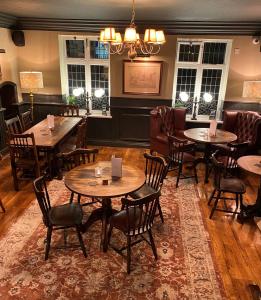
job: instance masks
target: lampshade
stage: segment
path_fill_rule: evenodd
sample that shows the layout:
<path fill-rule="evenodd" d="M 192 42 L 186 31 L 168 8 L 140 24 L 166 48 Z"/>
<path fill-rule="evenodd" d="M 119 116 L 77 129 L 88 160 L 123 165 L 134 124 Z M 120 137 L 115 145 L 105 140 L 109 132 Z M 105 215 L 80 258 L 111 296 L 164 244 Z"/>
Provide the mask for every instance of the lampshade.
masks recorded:
<path fill-rule="evenodd" d="M 156 30 L 154 29 L 146 29 L 145 32 L 144 38 L 144 42 L 151 43 L 155 43 L 157 42 L 156 35 Z"/>
<path fill-rule="evenodd" d="M 43 79 L 42 72 L 20 72 L 20 80 L 21 88 L 24 89 L 30 89 L 28 90 L 34 89 L 43 88 Z"/>
<path fill-rule="evenodd" d="M 122 38 L 120 32 L 116 32 L 116 38 L 114 42 L 111 42 L 115 45 L 118 45 L 122 43 Z"/>
<path fill-rule="evenodd" d="M 245 81 L 243 87 L 243 97 L 250 98 L 261 98 L 261 81 Z"/>
<path fill-rule="evenodd" d="M 136 34 L 136 29 L 133 27 L 129 27 L 125 29 L 124 42 L 131 43 L 136 42 L 137 37 Z"/>
<path fill-rule="evenodd" d="M 165 37 L 163 30 L 158 30 L 160 31 L 156 31 L 156 43 L 158 44 L 162 44 L 166 42 Z"/>
<path fill-rule="evenodd" d="M 116 37 L 115 28 L 111 27 L 108 27 L 104 29 L 104 35 L 103 40 L 106 42 L 112 42 L 116 40 Z"/>

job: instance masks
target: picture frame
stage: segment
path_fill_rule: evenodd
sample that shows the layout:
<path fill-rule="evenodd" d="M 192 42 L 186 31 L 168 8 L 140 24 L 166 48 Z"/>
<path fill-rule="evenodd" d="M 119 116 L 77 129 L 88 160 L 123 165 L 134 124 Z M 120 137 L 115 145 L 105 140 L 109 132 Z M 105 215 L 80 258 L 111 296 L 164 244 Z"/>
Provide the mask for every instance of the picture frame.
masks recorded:
<path fill-rule="evenodd" d="M 125 60 L 123 63 L 123 94 L 141 94 L 156 95 L 160 95 L 161 82 L 162 66 L 162 61 L 141 61 L 137 60 L 133 61 Z"/>

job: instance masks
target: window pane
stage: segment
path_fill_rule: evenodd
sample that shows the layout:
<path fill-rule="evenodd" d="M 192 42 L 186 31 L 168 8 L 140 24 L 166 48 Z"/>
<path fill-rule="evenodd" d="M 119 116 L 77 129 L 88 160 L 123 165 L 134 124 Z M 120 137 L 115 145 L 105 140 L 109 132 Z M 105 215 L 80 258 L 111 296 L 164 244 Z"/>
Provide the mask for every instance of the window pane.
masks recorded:
<path fill-rule="evenodd" d="M 200 97 L 200 101 L 199 105 L 198 114 L 206 115 L 210 115 L 211 110 L 216 110 L 217 108 L 218 99 L 219 95 L 221 78 L 222 74 L 222 70 L 220 69 L 203 69 L 202 80 Z M 204 92 L 205 93 L 209 93 L 211 94 L 213 98 L 211 102 L 210 103 L 206 103 L 203 99 Z"/>
<path fill-rule="evenodd" d="M 215 43 L 205 42 L 204 45 L 203 58 L 202 63 L 205 64 L 224 64 L 226 49 L 226 43 Z"/>
<path fill-rule="evenodd" d="M 85 58 L 84 44 L 84 40 L 66 40 L 66 49 L 67 57 L 72 58 Z"/>
<path fill-rule="evenodd" d="M 90 41 L 90 54 L 91 58 L 98 59 L 108 59 L 109 57 L 108 51 L 106 47 L 105 48 L 105 44 L 98 41 Z"/>
<path fill-rule="evenodd" d="M 69 95 L 73 96 L 73 90 L 76 88 L 82 87 L 85 91 L 85 66 L 83 65 L 68 64 L 67 67 L 68 75 L 68 79 Z M 84 107 L 84 97 L 79 97 L 81 98 L 77 99 L 77 103 L 80 107 Z"/>
<path fill-rule="evenodd" d="M 95 90 L 100 88 L 104 89 L 105 93 L 104 97 L 100 98 L 96 98 L 94 97 L 92 101 L 92 109 L 97 110 L 102 110 L 102 106 L 106 104 L 106 110 L 110 109 L 109 108 L 109 99 L 108 101 L 109 93 L 108 83 L 109 81 L 109 70 L 108 66 L 98 65 L 91 65 L 91 92 L 93 96 L 95 91 Z"/>
<path fill-rule="evenodd" d="M 195 44 L 191 43 L 189 44 L 180 44 L 179 58 L 179 62 L 198 62 L 199 53 L 200 49 L 200 45 Z"/>
<path fill-rule="evenodd" d="M 192 103 L 194 95 L 196 78 L 197 70 L 195 69 L 182 68 L 178 68 L 177 80 L 176 91 L 176 102 L 177 100 L 181 102 L 179 96 L 181 92 L 186 92 L 189 96 L 190 100 L 186 102 L 182 102 L 187 109 L 187 114 L 192 114 Z"/>

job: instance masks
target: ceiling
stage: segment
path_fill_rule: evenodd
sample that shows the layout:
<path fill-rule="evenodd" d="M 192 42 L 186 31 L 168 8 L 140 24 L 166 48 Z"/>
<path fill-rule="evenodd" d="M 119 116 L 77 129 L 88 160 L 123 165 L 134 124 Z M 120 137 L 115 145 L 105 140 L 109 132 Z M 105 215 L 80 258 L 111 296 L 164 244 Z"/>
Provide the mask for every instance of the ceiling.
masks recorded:
<path fill-rule="evenodd" d="M 234 21 L 261 21 L 261 0 L 162 0 L 158 1 L 152 0 L 136 0 L 136 20 L 187 21 L 225 21 L 229 22 Z M 115 20 L 130 20 L 131 12 L 132 0 L 1 0 L 0 12 L 17 17 L 48 18 L 75 19 Z"/>

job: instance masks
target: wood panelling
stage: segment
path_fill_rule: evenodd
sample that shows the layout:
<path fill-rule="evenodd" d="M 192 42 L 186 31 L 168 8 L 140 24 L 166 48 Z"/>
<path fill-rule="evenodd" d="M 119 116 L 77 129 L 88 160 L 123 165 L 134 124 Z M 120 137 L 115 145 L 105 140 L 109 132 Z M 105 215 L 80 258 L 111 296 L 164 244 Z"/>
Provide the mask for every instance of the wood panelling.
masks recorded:
<path fill-rule="evenodd" d="M 255 102 L 250 102 L 232 101 L 224 101 L 223 109 L 226 110 L 246 110 L 255 111 L 261 113 L 261 103 Z"/>
<path fill-rule="evenodd" d="M 12 28 L 16 26 L 17 22 L 17 18 L 13 16 L 6 14 L 0 12 L 0 27 L 7 28 Z"/>

